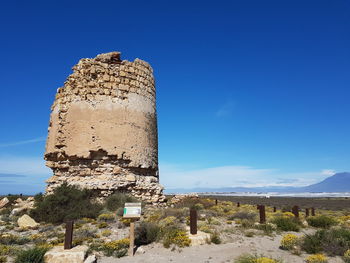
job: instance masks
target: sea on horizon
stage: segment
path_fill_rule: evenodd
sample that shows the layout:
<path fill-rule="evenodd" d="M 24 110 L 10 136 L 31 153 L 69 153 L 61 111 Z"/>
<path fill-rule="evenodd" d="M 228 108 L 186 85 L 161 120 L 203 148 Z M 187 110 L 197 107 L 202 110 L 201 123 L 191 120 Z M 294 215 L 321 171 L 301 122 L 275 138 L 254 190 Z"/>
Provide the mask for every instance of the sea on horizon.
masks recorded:
<path fill-rule="evenodd" d="M 209 193 L 208 192 L 204 193 L 197 193 L 200 195 L 212 195 L 233 196 L 240 196 L 261 197 L 292 197 L 350 197 L 350 192 L 303 192 L 299 193 L 283 192 L 258 192 L 260 193 L 254 192 L 243 192 L 225 193 L 213 192 Z"/>

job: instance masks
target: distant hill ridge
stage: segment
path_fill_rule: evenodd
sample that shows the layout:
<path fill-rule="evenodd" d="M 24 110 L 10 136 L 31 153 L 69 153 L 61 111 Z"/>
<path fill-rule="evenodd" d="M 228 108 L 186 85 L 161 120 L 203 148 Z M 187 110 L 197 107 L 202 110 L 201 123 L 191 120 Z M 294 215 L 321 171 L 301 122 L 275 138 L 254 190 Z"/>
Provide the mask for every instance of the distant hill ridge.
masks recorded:
<path fill-rule="evenodd" d="M 346 172 L 342 172 L 344 173 L 337 173 L 332 176 L 327 178 L 319 183 L 318 183 L 304 187 L 301 187 L 301 190 L 305 192 L 350 192 L 350 173 Z"/>
<path fill-rule="evenodd" d="M 268 187 L 256 187 L 252 188 L 246 187 L 236 187 L 214 188 L 204 188 L 182 189 L 170 189 L 166 191 L 169 193 L 173 193 L 196 192 L 255 192 L 291 192 L 295 193 L 302 192 L 350 192 L 350 172 L 343 172 L 341 173 L 337 173 L 329 177 L 318 183 L 303 187 L 280 187 L 276 186 Z"/>

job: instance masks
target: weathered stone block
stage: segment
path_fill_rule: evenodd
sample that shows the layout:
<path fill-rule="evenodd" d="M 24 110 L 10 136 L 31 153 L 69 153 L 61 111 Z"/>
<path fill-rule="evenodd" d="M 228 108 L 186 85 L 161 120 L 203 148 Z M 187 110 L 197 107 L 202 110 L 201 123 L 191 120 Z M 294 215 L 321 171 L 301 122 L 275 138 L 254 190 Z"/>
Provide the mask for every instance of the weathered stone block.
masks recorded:
<path fill-rule="evenodd" d="M 44 257 L 44 262 L 47 263 L 84 263 L 85 260 L 87 255 L 88 247 L 86 246 L 81 245 L 65 251 L 63 246 L 58 246 L 53 248 L 47 252 L 46 253 Z"/>
<path fill-rule="evenodd" d="M 34 228 L 40 225 L 38 224 L 40 223 L 38 223 L 28 215 L 26 214 L 24 214 L 24 215 L 20 217 L 17 221 L 19 227 L 22 228 Z"/>

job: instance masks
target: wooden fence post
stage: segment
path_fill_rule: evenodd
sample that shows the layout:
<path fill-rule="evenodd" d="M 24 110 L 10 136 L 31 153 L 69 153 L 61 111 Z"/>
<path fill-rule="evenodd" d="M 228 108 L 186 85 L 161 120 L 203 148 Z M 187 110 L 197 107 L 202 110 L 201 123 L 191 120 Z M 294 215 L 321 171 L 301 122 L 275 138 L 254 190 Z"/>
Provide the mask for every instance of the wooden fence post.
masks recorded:
<path fill-rule="evenodd" d="M 73 229 L 74 221 L 67 221 L 66 224 L 65 236 L 64 249 L 70 249 L 72 248 L 73 234 Z"/>
<path fill-rule="evenodd" d="M 299 207 L 295 205 L 294 207 L 293 205 L 292 212 L 294 214 L 295 218 L 299 218 Z"/>
<path fill-rule="evenodd" d="M 190 212 L 190 232 L 192 235 L 196 235 L 197 233 L 197 210 L 193 209 L 191 209 Z"/>
<path fill-rule="evenodd" d="M 305 217 L 309 217 L 309 208 L 306 208 L 305 211 Z"/>
<path fill-rule="evenodd" d="M 265 209 L 265 205 L 258 205 L 259 212 L 260 218 L 260 224 L 262 224 L 266 223 L 266 216 Z"/>
<path fill-rule="evenodd" d="M 315 208 L 313 206 L 311 209 L 311 215 L 313 216 L 317 215 L 315 213 Z"/>
<path fill-rule="evenodd" d="M 218 205 L 218 201 L 219 200 L 215 199 L 215 205 Z"/>
<path fill-rule="evenodd" d="M 274 214 L 277 210 L 277 209 L 274 205 L 273 210 Z"/>
<path fill-rule="evenodd" d="M 237 202 L 237 207 L 240 207 L 240 202 Z"/>

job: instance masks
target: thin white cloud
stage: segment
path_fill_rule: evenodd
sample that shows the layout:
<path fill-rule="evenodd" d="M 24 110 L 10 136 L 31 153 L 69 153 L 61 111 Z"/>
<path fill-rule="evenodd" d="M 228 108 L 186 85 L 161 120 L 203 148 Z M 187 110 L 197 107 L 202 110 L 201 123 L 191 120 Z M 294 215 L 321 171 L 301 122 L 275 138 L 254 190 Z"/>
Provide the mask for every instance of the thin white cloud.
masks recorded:
<path fill-rule="evenodd" d="M 335 170 L 327 169 L 323 170 L 322 169 L 321 175 L 324 176 L 331 176 L 335 174 L 336 173 Z"/>
<path fill-rule="evenodd" d="M 220 107 L 216 112 L 216 116 L 220 118 L 223 117 L 228 117 L 232 115 L 234 107 L 234 102 L 231 100 L 228 101 L 222 105 Z"/>
<path fill-rule="evenodd" d="M 28 144 L 32 143 L 41 142 L 46 140 L 46 137 L 42 136 L 43 137 L 39 137 L 31 139 L 19 141 L 6 143 L 0 143 L 0 148 L 7 147 L 15 146 L 20 145 Z"/>
<path fill-rule="evenodd" d="M 5 174 L 31 175 L 39 175 L 37 176 L 45 175 L 49 175 L 51 174 L 51 170 L 47 167 L 45 165 L 45 161 L 43 158 L 35 157 L 28 157 L 8 156 L 0 156 L 0 173 Z"/>
<path fill-rule="evenodd" d="M 251 187 L 274 186 L 304 186 L 321 181 L 319 177 L 327 177 L 323 171 L 296 173 L 283 173 L 276 169 L 259 169 L 247 166 L 224 166 L 200 169 L 184 170 L 175 165 L 160 163 L 160 179 L 162 184 L 168 189 L 175 188 L 182 188 L 207 187 L 211 188 L 228 187 Z"/>

